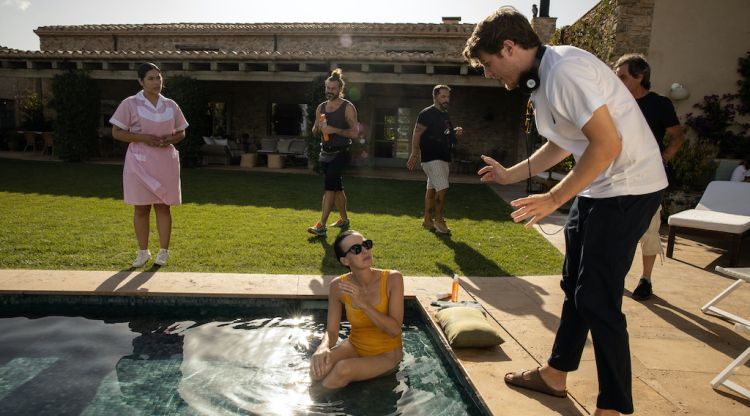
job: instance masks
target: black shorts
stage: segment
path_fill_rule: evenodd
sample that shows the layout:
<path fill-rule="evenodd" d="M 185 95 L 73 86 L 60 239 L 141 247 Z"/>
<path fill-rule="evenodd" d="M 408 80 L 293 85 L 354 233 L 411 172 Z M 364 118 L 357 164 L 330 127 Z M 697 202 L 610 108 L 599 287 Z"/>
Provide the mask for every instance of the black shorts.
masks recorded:
<path fill-rule="evenodd" d="M 350 156 L 348 151 L 341 151 L 331 162 L 321 162 L 320 165 L 325 176 L 324 183 L 324 189 L 327 191 L 343 191 L 342 173 L 348 164 Z"/>

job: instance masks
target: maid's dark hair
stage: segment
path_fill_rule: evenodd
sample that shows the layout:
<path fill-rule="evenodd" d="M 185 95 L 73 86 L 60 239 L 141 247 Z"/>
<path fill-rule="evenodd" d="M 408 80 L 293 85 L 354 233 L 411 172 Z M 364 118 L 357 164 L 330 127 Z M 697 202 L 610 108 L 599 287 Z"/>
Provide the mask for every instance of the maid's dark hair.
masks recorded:
<path fill-rule="evenodd" d="M 143 81 L 145 77 L 148 72 L 152 70 L 156 70 L 161 73 L 161 71 L 158 66 L 152 63 L 144 63 L 139 66 L 138 71 L 138 78 Z"/>

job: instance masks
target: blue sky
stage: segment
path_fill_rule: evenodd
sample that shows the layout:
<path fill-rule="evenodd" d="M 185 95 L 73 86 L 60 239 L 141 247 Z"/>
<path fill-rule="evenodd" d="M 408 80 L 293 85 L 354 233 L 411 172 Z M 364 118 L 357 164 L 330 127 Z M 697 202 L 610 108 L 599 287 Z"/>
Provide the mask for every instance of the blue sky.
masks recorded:
<path fill-rule="evenodd" d="M 362 1 L 354 0 L 337 2 L 288 0 L 129 0 L 122 1 L 100 0 L 0 0 L 0 46 L 26 50 L 39 50 L 39 41 L 33 30 L 40 26 L 121 23 L 167 23 L 190 22 L 219 23 L 310 22 L 389 22 L 440 23 L 442 16 L 461 16 L 464 23 L 477 23 L 501 5 L 511 5 L 530 16 L 532 3 L 540 4 L 538 0 L 508 0 L 504 1 L 482 0 L 376 0 Z M 596 4 L 599 0 L 550 0 L 550 15 L 558 18 L 558 27 L 572 23 Z"/>

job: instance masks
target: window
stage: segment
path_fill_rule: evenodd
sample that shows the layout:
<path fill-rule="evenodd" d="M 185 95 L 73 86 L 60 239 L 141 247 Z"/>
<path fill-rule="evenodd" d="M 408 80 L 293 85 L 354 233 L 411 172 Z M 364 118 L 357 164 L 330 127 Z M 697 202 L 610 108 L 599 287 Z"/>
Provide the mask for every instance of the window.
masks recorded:
<path fill-rule="evenodd" d="M 374 157 L 382 158 L 408 159 L 410 152 L 411 139 L 413 130 L 413 122 L 412 110 L 409 108 L 396 108 L 392 109 L 376 109 L 374 128 Z"/>
<path fill-rule="evenodd" d="M 308 123 L 305 116 L 307 113 L 307 104 L 293 104 L 271 103 L 271 115 L 270 119 L 271 123 L 270 129 L 273 136 L 299 136 L 308 130 Z"/>
<path fill-rule="evenodd" d="M 14 100 L 0 99 L 0 132 L 2 132 L 16 129 L 15 120 L 15 105 Z"/>

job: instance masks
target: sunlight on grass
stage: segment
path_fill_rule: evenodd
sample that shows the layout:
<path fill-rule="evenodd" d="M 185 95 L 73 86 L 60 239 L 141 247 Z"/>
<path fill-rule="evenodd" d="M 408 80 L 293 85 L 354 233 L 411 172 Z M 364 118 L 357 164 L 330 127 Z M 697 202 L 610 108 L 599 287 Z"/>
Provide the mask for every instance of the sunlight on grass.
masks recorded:
<path fill-rule="evenodd" d="M 333 258 L 331 246 L 338 230 L 330 229 L 327 238 L 314 238 L 304 230 L 319 218 L 322 181 L 317 176 L 200 169 L 182 171 L 184 205 L 173 208 L 174 225 L 169 265 L 163 271 L 314 274 L 335 274 L 345 272 Z M 538 234 L 510 221 L 508 206 L 483 185 L 452 185 L 446 209 L 452 236 L 441 236 L 420 228 L 424 183 L 418 182 L 346 177 L 345 182 L 353 227 L 375 241 L 374 255 L 378 266 L 398 269 L 408 275 L 444 275 L 454 273 L 472 276 L 532 275 L 559 274 L 563 257 Z M 3 160 L 0 166 L 0 219 L 0 268 L 119 270 L 129 267 L 136 248 L 132 225 L 132 208 L 122 203 L 121 166 L 32 162 Z M 158 250 L 158 239 L 152 217 L 151 252 Z"/>

